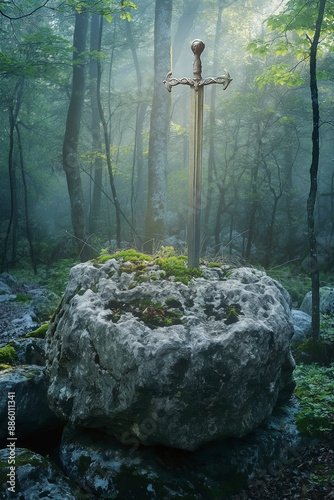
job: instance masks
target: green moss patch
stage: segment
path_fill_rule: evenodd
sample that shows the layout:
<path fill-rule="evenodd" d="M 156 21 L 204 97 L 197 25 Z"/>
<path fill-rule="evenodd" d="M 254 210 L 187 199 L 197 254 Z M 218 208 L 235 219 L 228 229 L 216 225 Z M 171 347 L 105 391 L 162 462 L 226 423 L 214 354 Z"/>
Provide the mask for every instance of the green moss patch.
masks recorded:
<path fill-rule="evenodd" d="M 0 364 L 0 371 L 2 371 L 12 368 L 12 366 L 7 364 L 1 363 Z"/>
<path fill-rule="evenodd" d="M 9 345 L 6 345 L 6 346 L 0 349 L 0 364 L 11 365 L 12 365 L 17 358 L 18 357 L 13 346 Z"/>
<path fill-rule="evenodd" d="M 27 304 L 31 302 L 33 298 L 31 295 L 27 295 L 21 294 L 20 293 L 16 295 L 15 301 L 23 304 Z"/>
<path fill-rule="evenodd" d="M 26 338 L 40 338 L 44 339 L 49 326 L 49 323 L 46 323 L 42 325 L 37 329 L 26 334 Z"/>
<path fill-rule="evenodd" d="M 203 274 L 202 270 L 198 268 L 191 269 L 186 266 L 187 257 L 181 255 L 167 258 L 157 258 L 156 263 L 164 273 L 164 278 L 167 279 L 173 276 L 175 281 L 181 282 L 187 285 L 192 278 L 197 278 L 202 276 Z"/>
<path fill-rule="evenodd" d="M 129 273 L 135 273 L 135 280 L 139 283 L 143 283 L 150 280 L 165 279 L 173 277 L 175 281 L 181 282 L 187 285 L 192 278 L 201 277 L 203 274 L 201 269 L 191 269 L 187 267 L 187 257 L 183 255 L 175 256 L 174 252 L 168 251 L 162 247 L 163 249 L 160 255 L 153 257 L 136 251 L 132 249 L 118 252 L 112 255 L 104 254 L 93 261 L 93 265 L 99 267 L 99 265 L 104 263 L 111 259 L 115 259 L 122 262 L 118 273 L 126 272 Z M 161 271 L 155 276 L 147 276 L 146 274 L 149 269 L 148 264 L 151 268 L 154 265 L 158 265 Z"/>
<path fill-rule="evenodd" d="M 127 250 L 121 251 L 111 255 L 107 254 L 104 254 L 98 257 L 96 260 L 99 264 L 102 264 L 111 259 L 116 258 L 114 259 L 119 260 L 121 259 L 126 262 L 131 262 L 131 263 L 145 260 L 149 262 L 150 262 L 154 259 L 152 257 L 145 254 L 143 254 L 132 249 Z"/>

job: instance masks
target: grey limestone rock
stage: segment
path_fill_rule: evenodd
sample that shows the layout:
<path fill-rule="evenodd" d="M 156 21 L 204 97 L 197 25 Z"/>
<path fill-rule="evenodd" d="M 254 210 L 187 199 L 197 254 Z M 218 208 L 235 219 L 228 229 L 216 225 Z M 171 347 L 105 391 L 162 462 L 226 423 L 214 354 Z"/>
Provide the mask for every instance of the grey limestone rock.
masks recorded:
<path fill-rule="evenodd" d="M 284 461 L 300 451 L 303 441 L 297 430 L 295 422 L 296 413 L 300 410 L 297 400 L 292 399 L 284 409 L 275 409 L 274 414 L 267 423 L 259 428 L 245 439 L 235 439 L 213 443 L 195 452 L 188 452 L 168 447 L 140 447 L 138 442 L 133 437 L 123 445 L 111 436 L 107 437 L 98 431 L 73 428 L 69 423 L 65 427 L 60 448 L 60 457 L 62 469 L 71 478 L 76 480 L 95 498 L 110 497 L 132 499 L 145 498 L 154 499 L 193 498 L 210 499 L 225 498 L 228 487 L 239 486 L 246 480 L 267 469 L 271 473 L 282 465 L 280 458 Z M 237 480 L 237 486 L 232 482 Z"/>
<path fill-rule="evenodd" d="M 320 287 L 320 310 L 321 314 L 329 315 L 334 316 L 334 288 L 328 287 Z M 300 307 L 300 310 L 306 313 L 311 316 L 312 314 L 312 290 L 306 294 Z"/>
<path fill-rule="evenodd" d="M 291 340 L 291 343 L 301 343 L 310 338 L 312 329 L 311 326 L 312 319 L 310 315 L 300 310 L 292 310 L 292 315 L 294 330 L 294 334 Z"/>
<path fill-rule="evenodd" d="M 282 286 L 262 272 L 247 268 L 235 269 L 226 278 L 221 269 L 205 269 L 204 277 L 193 279 L 186 285 L 171 278 L 163 279 L 157 265 L 147 266 L 144 275 L 149 281 L 141 282 L 126 264 L 110 258 L 105 264 L 97 266 L 90 262 L 72 268 L 68 285 L 62 304 L 49 327 L 46 338 L 47 371 L 49 378 L 49 401 L 52 409 L 60 418 L 69 420 L 74 425 L 100 429 L 124 442 L 132 435 L 143 445 L 161 444 L 187 450 L 194 450 L 211 441 L 231 436 L 242 437 L 256 427 L 270 415 L 276 403 L 290 396 L 294 387 L 292 373 L 295 365 L 290 350 L 290 342 L 293 332 L 290 309 L 290 297 Z M 167 325 L 171 312 L 176 314 L 179 324 Z M 151 301 L 150 306 L 142 305 L 144 299 Z M 160 316 L 164 321 L 151 323 Z"/>
<path fill-rule="evenodd" d="M 10 287 L 4 280 L 0 278 L 0 295 L 9 294 L 13 293 Z"/>
<path fill-rule="evenodd" d="M 47 400 L 47 382 L 42 367 L 35 365 L 15 367 L 0 371 L 0 439 L 7 438 L 8 432 L 8 393 L 14 393 L 15 397 L 15 436 L 21 436 L 28 433 L 32 433 L 44 428 L 56 426 L 60 422 L 49 408 Z"/>
<path fill-rule="evenodd" d="M 90 497 L 83 493 L 73 481 L 66 477 L 64 473 L 54 464 L 42 456 L 27 449 L 15 448 L 0 449 L 0 459 L 1 463 L 0 476 L 0 497 L 3 499 L 26 499 L 32 500 L 45 499 L 88 500 Z"/>
<path fill-rule="evenodd" d="M 18 338 L 20 339 L 15 339 L 9 342 L 9 345 L 13 347 L 15 351 L 17 357 L 12 364 L 15 366 L 24 365 L 32 365 L 45 366 L 45 343 L 44 339 L 38 338 Z"/>

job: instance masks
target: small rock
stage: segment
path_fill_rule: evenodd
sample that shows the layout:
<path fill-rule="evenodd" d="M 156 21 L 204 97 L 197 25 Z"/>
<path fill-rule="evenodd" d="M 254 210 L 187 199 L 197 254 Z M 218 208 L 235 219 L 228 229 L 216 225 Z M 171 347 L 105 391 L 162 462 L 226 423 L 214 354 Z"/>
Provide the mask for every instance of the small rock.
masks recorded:
<path fill-rule="evenodd" d="M 0 295 L 9 294 L 13 293 L 12 292 L 12 290 L 10 286 L 4 281 L 0 278 Z"/>
<path fill-rule="evenodd" d="M 294 334 L 291 340 L 291 343 L 302 343 L 306 340 L 311 337 L 312 329 L 312 319 L 310 315 L 300 310 L 292 310 L 293 328 L 294 326 Z"/>
<path fill-rule="evenodd" d="M 320 287 L 320 312 L 321 314 L 334 316 L 334 288 L 328 287 Z M 300 310 L 306 313 L 312 317 L 312 290 L 306 294 L 300 307 Z"/>
<path fill-rule="evenodd" d="M 43 428 L 56 426 L 59 425 L 59 421 L 49 407 L 47 399 L 47 388 L 48 384 L 42 368 L 36 365 L 21 367 L 14 367 L 0 372 L 0 438 L 5 439 L 8 435 L 8 393 L 15 393 L 15 436 L 20 436 L 38 431 Z"/>
<path fill-rule="evenodd" d="M 0 450 L 0 460 L 1 464 L 0 473 L 0 495 L 3 500 L 22 499 L 33 500 L 44 499 L 89 500 L 90 497 L 83 493 L 74 482 L 67 478 L 63 472 L 53 463 L 40 455 L 27 449 L 14 447 Z"/>
<path fill-rule="evenodd" d="M 0 279 L 6 283 L 8 284 L 6 285 L 12 286 L 16 284 L 17 284 L 17 279 L 12 275 L 8 273 L 5 272 L 0 274 Z"/>
<path fill-rule="evenodd" d="M 22 338 L 12 340 L 9 344 L 14 348 L 17 356 L 17 358 L 14 363 L 14 366 L 25 365 L 32 365 L 45 366 L 45 343 L 44 339 L 36 338 Z"/>

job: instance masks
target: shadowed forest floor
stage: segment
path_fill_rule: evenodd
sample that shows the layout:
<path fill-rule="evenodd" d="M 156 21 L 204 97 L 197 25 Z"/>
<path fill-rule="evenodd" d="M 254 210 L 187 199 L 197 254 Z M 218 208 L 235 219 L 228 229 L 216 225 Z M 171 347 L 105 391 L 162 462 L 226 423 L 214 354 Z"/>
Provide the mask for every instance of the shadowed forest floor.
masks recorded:
<path fill-rule="evenodd" d="M 267 471 L 248 483 L 248 487 L 244 489 L 237 494 L 229 496 L 227 500 L 277 500 L 294 499 L 317 500 L 330 500 L 334 499 L 334 440 L 326 442 L 322 442 L 308 446 L 303 450 L 301 454 L 290 460 L 288 464 L 270 472 Z"/>

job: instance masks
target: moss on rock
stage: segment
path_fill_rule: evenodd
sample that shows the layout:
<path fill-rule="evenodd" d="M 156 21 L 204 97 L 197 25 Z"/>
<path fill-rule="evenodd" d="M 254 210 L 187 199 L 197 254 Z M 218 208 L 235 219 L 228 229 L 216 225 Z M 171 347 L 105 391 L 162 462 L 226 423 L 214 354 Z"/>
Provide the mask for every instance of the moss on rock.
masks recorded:
<path fill-rule="evenodd" d="M 49 322 L 42 324 L 38 329 L 37 329 L 26 334 L 26 338 L 39 338 L 44 339 L 49 326 Z"/>
<path fill-rule="evenodd" d="M 13 346 L 10 345 L 6 345 L 6 346 L 0 349 L 0 364 L 11 365 L 12 365 L 17 358 L 18 357 L 15 350 Z"/>

